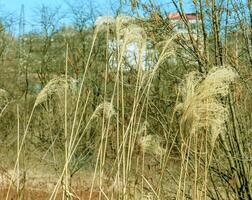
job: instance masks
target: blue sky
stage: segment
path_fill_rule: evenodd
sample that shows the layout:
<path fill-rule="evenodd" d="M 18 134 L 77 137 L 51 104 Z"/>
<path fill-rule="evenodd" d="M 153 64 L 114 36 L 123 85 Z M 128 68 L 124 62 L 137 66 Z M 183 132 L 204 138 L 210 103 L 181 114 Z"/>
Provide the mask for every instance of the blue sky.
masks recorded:
<path fill-rule="evenodd" d="M 76 2 L 78 2 L 78 0 L 0 0 L 0 12 L 5 11 L 13 12 L 19 15 L 21 8 L 22 3 L 25 7 L 25 13 L 28 19 L 31 19 L 35 9 L 42 4 L 50 6 L 61 6 L 61 9 L 65 9 L 67 8 L 67 4 L 66 2 L 73 4 Z M 110 9 L 108 5 L 114 0 L 92 0 L 92 2 L 94 5 L 99 7 L 99 9 L 103 9 L 103 12 L 107 11 Z M 82 1 L 85 2 L 85 0 L 79 0 L 80 3 Z"/>
<path fill-rule="evenodd" d="M 66 9 L 67 5 L 66 3 L 67 1 L 71 3 L 78 2 L 78 0 L 4 0 L 0 0 L 0 7 L 1 7 L 0 11 L 6 11 L 19 13 L 20 11 L 21 5 L 24 4 L 25 6 L 26 16 L 27 14 L 28 18 L 32 16 L 32 13 L 35 8 L 42 4 L 54 6 L 59 5 Z M 119 2 L 119 0 L 91 0 L 94 5 L 98 6 L 101 11 L 102 8 L 103 12 L 109 12 L 111 2 L 116 3 L 114 2 Z M 172 1 L 167 0 L 157 0 L 153 2 L 157 2 L 160 5 L 165 5 L 163 6 L 171 5 L 171 3 L 167 3 Z M 185 0 L 185 5 L 187 5 L 189 0 Z M 79 0 L 84 2 L 89 0 Z"/>
<path fill-rule="evenodd" d="M 42 4 L 54 6 L 52 5 L 59 5 L 66 6 L 66 0 L 0 0 L 0 4 L 2 8 L 3 5 L 3 8 L 12 11 L 19 11 L 22 4 L 24 4 L 27 9 L 28 13 L 34 8 Z M 101 4 L 99 3 L 104 3 L 105 7 L 107 4 L 110 0 L 94 0 L 92 1 Z M 74 0 L 67 0 L 68 2 L 73 3 L 76 1 Z M 82 0 L 83 2 L 86 0 Z"/>
<path fill-rule="evenodd" d="M 36 17 L 40 16 L 36 16 L 35 12 L 36 8 L 37 8 L 43 4 L 47 6 L 53 7 L 60 6 L 60 10 L 63 12 L 67 10 L 69 8 L 67 4 L 68 1 L 71 4 L 78 4 L 78 2 L 89 2 L 89 0 L 0 0 L 0 16 L 2 16 L 2 13 L 8 13 L 6 12 L 13 13 L 17 18 L 20 16 L 21 6 L 23 3 L 25 9 L 26 31 L 30 31 L 31 29 L 31 25 L 34 21 Z M 110 15 L 112 14 L 111 7 L 111 4 L 118 4 L 119 0 L 91 0 L 92 3 L 94 8 L 98 10 L 100 14 L 105 15 Z M 172 5 L 169 0 L 153 0 L 155 1 L 164 8 L 166 7 L 166 10 L 171 11 L 174 9 Z M 17 33 L 18 28 L 17 24 L 13 31 Z M 66 24 L 70 22 L 69 18 L 64 20 Z M 187 2 L 191 0 L 183 0 Z M 118 7 L 116 6 L 112 6 L 114 8 Z"/>
<path fill-rule="evenodd" d="M 20 15 L 22 3 L 24 5 L 25 15 L 26 26 L 26 30 L 29 31 L 31 30 L 31 25 L 38 16 L 36 16 L 36 10 L 39 6 L 44 5 L 54 8 L 55 7 L 60 7 L 60 11 L 63 13 L 69 9 L 69 7 L 66 2 L 68 2 L 73 5 L 78 2 L 87 2 L 84 0 L 0 0 L 0 16 L 4 16 L 8 13 L 10 13 L 14 14 L 17 19 Z M 102 13 L 111 14 L 109 6 L 111 1 L 114 1 L 112 0 L 91 0 L 94 8 L 96 8 L 100 11 L 101 15 Z M 19 25 L 16 25 L 13 31 L 17 33 L 18 26 Z M 70 20 L 66 18 L 64 22 L 68 24 Z"/>

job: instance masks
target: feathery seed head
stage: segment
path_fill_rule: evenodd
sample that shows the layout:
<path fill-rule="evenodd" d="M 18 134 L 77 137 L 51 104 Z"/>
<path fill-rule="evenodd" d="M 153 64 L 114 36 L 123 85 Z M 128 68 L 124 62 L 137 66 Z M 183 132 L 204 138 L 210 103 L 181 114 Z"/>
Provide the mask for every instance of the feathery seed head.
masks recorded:
<path fill-rule="evenodd" d="M 121 35 L 122 33 L 125 43 L 128 44 L 133 43 L 137 44 L 138 48 L 141 49 L 145 48 L 145 47 L 147 36 L 143 28 L 134 24 L 132 24 L 128 26 L 121 30 Z"/>
<path fill-rule="evenodd" d="M 152 154 L 158 155 L 162 155 L 164 151 L 164 150 L 160 145 L 160 140 L 157 136 L 151 135 L 145 135 L 147 136 L 143 136 L 139 138 L 138 143 L 141 149 L 141 151 Z"/>
<path fill-rule="evenodd" d="M 135 20 L 133 19 L 135 18 L 128 16 L 124 15 L 120 15 L 116 17 L 116 27 L 119 31 L 120 30 L 122 26 L 127 25 Z"/>
<path fill-rule="evenodd" d="M 5 90 L 0 88 L 0 112 L 1 112 L 3 108 L 4 110 L 4 107 L 8 104 L 9 100 L 9 93 Z"/>
<path fill-rule="evenodd" d="M 177 107 L 177 110 L 182 110 L 181 124 L 183 132 L 190 131 L 198 131 L 201 129 L 209 130 L 211 133 L 211 143 L 213 146 L 218 136 L 218 135 L 225 131 L 224 124 L 228 117 L 228 110 L 225 104 L 220 101 L 220 97 L 224 97 L 228 95 L 230 83 L 234 82 L 238 75 L 232 68 L 228 67 L 215 67 L 210 70 L 206 77 L 204 77 L 200 74 L 196 72 L 192 72 L 187 75 L 185 81 L 182 85 L 181 89 L 182 101 Z"/>
<path fill-rule="evenodd" d="M 112 16 L 100 16 L 96 18 L 95 24 L 96 30 L 97 32 L 103 30 L 107 30 L 107 29 L 115 26 L 115 22 L 116 22 L 115 18 Z"/>
<path fill-rule="evenodd" d="M 9 95 L 9 93 L 5 90 L 0 88 L 0 98 L 3 99 L 7 100 Z"/>
<path fill-rule="evenodd" d="M 199 91 L 208 91 L 204 93 L 202 92 L 203 97 L 201 98 L 207 98 L 208 96 L 217 95 L 225 96 L 228 94 L 229 88 L 229 84 L 233 82 L 238 76 L 238 74 L 230 67 L 215 67 L 211 69 L 206 77 L 202 83 L 202 84 L 199 85 Z"/>
<path fill-rule="evenodd" d="M 92 116 L 92 118 L 98 117 L 102 112 L 107 120 L 108 119 L 112 117 L 115 113 L 115 111 L 112 103 L 110 102 L 103 102 L 105 103 L 100 103 L 102 104 L 98 105 L 94 112 Z"/>
<path fill-rule="evenodd" d="M 147 129 L 149 125 L 148 121 L 144 121 L 143 124 L 142 124 L 137 132 L 137 135 L 142 135 L 144 132 L 145 134 L 145 132 Z"/>
<path fill-rule="evenodd" d="M 37 96 L 35 103 L 35 107 L 36 106 L 44 102 L 54 95 L 58 95 L 59 97 L 63 96 L 65 90 L 66 84 L 67 82 L 67 85 L 70 90 L 71 91 L 75 93 L 77 80 L 74 79 L 70 77 L 69 76 L 66 82 L 66 79 L 63 75 L 62 77 L 58 77 L 51 80 L 46 85 Z"/>

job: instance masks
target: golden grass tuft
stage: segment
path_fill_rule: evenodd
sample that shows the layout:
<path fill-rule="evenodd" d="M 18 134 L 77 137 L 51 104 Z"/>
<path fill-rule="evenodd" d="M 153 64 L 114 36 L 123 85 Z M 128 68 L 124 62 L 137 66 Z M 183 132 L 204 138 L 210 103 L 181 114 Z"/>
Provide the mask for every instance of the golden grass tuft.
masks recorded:
<path fill-rule="evenodd" d="M 226 105 L 220 100 L 228 95 L 230 83 L 234 82 L 238 76 L 236 72 L 230 67 L 213 67 L 209 72 L 204 78 L 200 73 L 192 72 L 186 76 L 186 79 L 181 88 L 182 102 L 177 106 L 177 110 L 181 109 L 182 111 L 181 127 L 184 134 L 191 131 L 195 131 L 196 132 L 201 129 L 205 129 L 210 130 L 211 134 L 211 144 L 214 145 L 216 139 L 220 133 L 224 132 L 225 128 L 224 124 L 228 117 L 228 113 Z"/>
<path fill-rule="evenodd" d="M 103 30 L 107 30 L 107 28 L 113 27 L 115 24 L 115 18 L 112 16 L 101 16 L 97 17 L 97 18 L 95 22 L 96 32 L 102 31 Z"/>
<path fill-rule="evenodd" d="M 157 155 L 163 155 L 163 154 L 165 151 L 166 150 L 162 148 L 160 144 L 160 138 L 159 138 L 155 135 L 148 135 L 140 137 L 138 141 L 138 145 L 139 145 L 142 152 Z"/>
<path fill-rule="evenodd" d="M 104 102 L 99 105 L 97 107 L 94 112 L 92 116 L 92 118 L 96 117 L 101 116 L 102 112 L 107 120 L 108 119 L 112 117 L 116 113 L 114 109 L 113 104 L 110 102 Z"/>
<path fill-rule="evenodd" d="M 120 15 L 116 17 L 110 16 L 101 16 L 97 17 L 96 22 L 95 20 L 96 33 L 100 31 L 107 30 L 109 28 L 113 29 L 115 28 L 119 31 L 121 30 L 123 26 L 127 25 L 134 20 L 134 18 L 127 16 Z"/>
<path fill-rule="evenodd" d="M 3 102 L 9 101 L 8 100 L 9 93 L 5 90 L 0 88 L 0 103 Z"/>
<path fill-rule="evenodd" d="M 36 106 L 46 101 L 51 97 L 56 94 L 59 98 L 63 98 L 65 89 L 66 79 L 63 75 L 62 77 L 58 77 L 51 80 L 47 83 L 47 84 L 37 96 L 35 103 L 35 107 Z M 73 78 L 68 77 L 67 82 L 70 91 L 74 91 L 76 90 L 76 86 L 77 80 L 76 80 Z"/>

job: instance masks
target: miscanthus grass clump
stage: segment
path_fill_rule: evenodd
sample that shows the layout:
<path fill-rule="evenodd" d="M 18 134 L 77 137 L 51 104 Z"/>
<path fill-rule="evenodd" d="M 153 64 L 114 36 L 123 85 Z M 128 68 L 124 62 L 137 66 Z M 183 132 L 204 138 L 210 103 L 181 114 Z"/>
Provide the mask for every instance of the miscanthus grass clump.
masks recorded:
<path fill-rule="evenodd" d="M 231 83 L 235 81 L 238 76 L 236 72 L 230 67 L 213 67 L 208 73 L 205 77 L 197 72 L 192 72 L 187 75 L 184 82 L 182 84 L 180 89 L 181 89 L 182 102 L 176 108 L 182 111 L 181 126 L 181 130 L 183 134 L 187 134 L 191 131 L 197 132 L 202 129 L 208 130 L 211 134 L 211 144 L 214 145 L 217 137 L 224 131 L 225 127 L 224 123 L 228 120 L 228 112 L 227 107 L 223 99 L 228 95 L 229 91 L 229 87 Z"/>

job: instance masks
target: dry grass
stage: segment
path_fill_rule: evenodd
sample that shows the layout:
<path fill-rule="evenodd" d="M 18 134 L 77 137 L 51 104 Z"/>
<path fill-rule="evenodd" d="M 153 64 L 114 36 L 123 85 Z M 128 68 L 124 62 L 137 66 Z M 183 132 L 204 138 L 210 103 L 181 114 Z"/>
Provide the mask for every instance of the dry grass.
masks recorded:
<path fill-rule="evenodd" d="M 234 154 L 245 158 L 244 141 L 239 137 L 243 126 L 239 126 L 237 113 L 231 102 L 233 92 L 231 87 L 237 80 L 239 76 L 233 68 L 228 66 L 214 67 L 205 74 L 194 71 L 186 74 L 184 79 L 179 79 L 180 83 L 179 89 L 167 88 L 162 91 L 162 74 L 171 56 L 175 54 L 174 35 L 156 43 L 150 66 L 146 67 L 146 52 L 151 41 L 148 34 L 138 21 L 131 17 L 120 15 L 116 17 L 108 16 L 98 17 L 95 23 L 95 28 L 89 46 L 89 50 L 82 64 L 82 74 L 75 80 L 69 65 L 75 57 L 71 54 L 74 49 L 65 39 L 65 75 L 50 80 L 36 96 L 26 96 L 22 100 L 15 100 L 12 119 L 15 119 L 15 137 L 14 142 L 6 141 L 8 147 L 15 148 L 15 158 L 11 163 L 13 174 L 8 178 L 9 183 L 2 187 L 0 199 L 47 199 L 54 200 L 58 199 L 141 200 L 185 199 L 206 200 L 217 196 L 230 197 L 237 197 L 238 191 L 247 180 L 239 177 L 243 174 L 250 178 L 250 165 L 246 162 L 240 162 L 234 158 Z M 50 190 L 37 190 L 29 186 L 26 174 L 30 167 L 27 163 L 34 162 L 35 158 L 39 160 L 40 168 L 47 167 L 53 171 L 55 180 Z M 231 192 L 226 189 L 227 194 L 223 195 L 223 189 L 229 184 L 228 175 L 222 177 L 220 171 L 226 167 L 233 172 L 232 176 L 236 182 Z M 10 101 L 8 94 L 5 90 L 0 89 L 0 117 Z M 80 172 L 91 170 L 90 177 L 83 176 Z M 105 48 L 99 48 L 100 40 L 105 38 Z M 219 167 L 218 163 L 224 156 L 225 160 L 223 166 Z M 131 48 L 133 44 L 134 59 L 130 60 Z M 76 181 L 76 176 L 82 180 L 87 179 L 89 183 Z M 168 72 L 167 82 L 171 82 L 172 77 Z M 98 51 L 105 57 L 99 58 Z M 237 154 L 231 147 L 238 148 Z M 233 168 L 240 169 L 234 173 Z M 21 181 L 21 172 L 24 174 Z M 115 44 L 110 48 L 111 43 Z"/>

